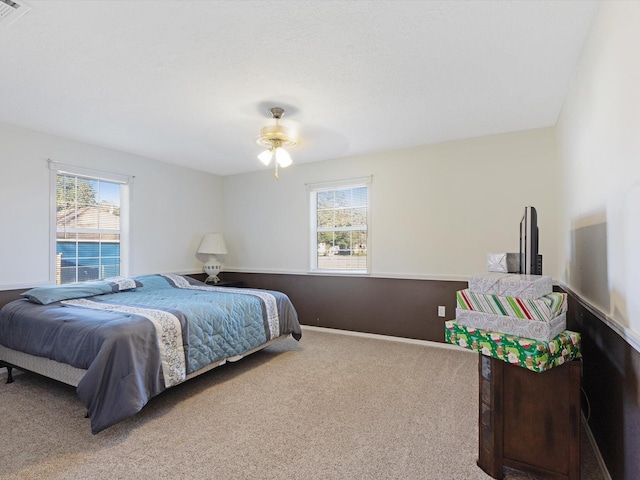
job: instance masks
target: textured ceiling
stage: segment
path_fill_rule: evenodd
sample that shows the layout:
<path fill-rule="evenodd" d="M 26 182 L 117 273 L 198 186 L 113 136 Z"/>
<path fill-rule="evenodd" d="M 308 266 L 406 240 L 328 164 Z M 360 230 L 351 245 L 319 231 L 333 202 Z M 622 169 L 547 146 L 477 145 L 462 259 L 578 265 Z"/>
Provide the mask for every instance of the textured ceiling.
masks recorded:
<path fill-rule="evenodd" d="M 269 1 L 50 1 L 26 0 L 33 9 L 10 25 L 0 25 L 0 121 L 226 176 L 266 168 L 255 158 L 261 149 L 254 143 L 261 127 L 270 123 L 269 107 L 282 106 L 286 111 L 283 123 L 299 130 L 300 143 L 291 153 L 295 163 L 317 161 L 459 139 L 555 125 L 586 38 L 600 1 L 538 1 Z"/>

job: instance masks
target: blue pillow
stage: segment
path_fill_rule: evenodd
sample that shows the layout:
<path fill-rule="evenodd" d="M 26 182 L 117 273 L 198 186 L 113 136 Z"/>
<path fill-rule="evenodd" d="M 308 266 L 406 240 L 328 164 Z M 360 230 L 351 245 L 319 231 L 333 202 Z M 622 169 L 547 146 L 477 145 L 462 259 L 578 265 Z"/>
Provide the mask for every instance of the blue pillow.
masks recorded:
<path fill-rule="evenodd" d="M 33 288 L 21 294 L 32 302 L 44 305 L 63 300 L 87 297 L 109 293 L 113 293 L 113 288 L 111 284 L 106 282 L 88 282 L 86 283 L 68 284 Z"/>
<path fill-rule="evenodd" d="M 21 294 L 24 297 L 34 303 L 45 305 L 59 301 L 77 298 L 82 298 L 111 293 L 115 293 L 133 289 L 143 285 L 135 280 L 122 277 L 111 277 L 100 281 L 96 281 L 38 287 L 29 290 Z"/>

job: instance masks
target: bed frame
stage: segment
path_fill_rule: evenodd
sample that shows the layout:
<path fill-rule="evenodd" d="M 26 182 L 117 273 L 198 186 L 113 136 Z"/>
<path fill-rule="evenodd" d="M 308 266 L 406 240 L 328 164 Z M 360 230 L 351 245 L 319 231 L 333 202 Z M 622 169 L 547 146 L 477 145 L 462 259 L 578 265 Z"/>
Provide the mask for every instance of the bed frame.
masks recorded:
<path fill-rule="evenodd" d="M 35 373 L 58 381 L 72 386 L 77 387 L 87 370 L 74 367 L 70 365 L 41 357 L 14 350 L 0 345 L 0 368 L 5 367 L 8 372 L 7 384 L 14 381 L 12 370 L 15 368 L 19 370 Z M 248 351 L 241 355 L 234 356 L 223 359 L 208 365 L 186 376 L 185 381 L 207 372 L 228 362 L 235 362 L 257 351 L 261 350 L 290 336 L 290 334 L 286 334 L 268 341 L 264 344 Z"/>

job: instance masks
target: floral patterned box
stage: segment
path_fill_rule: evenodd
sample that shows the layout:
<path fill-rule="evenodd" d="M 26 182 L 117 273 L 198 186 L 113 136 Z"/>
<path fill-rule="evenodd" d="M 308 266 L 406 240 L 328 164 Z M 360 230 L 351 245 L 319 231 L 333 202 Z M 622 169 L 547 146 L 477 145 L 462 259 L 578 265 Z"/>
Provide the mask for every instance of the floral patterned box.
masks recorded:
<path fill-rule="evenodd" d="M 565 330 L 549 342 L 541 341 L 495 332 L 458 325 L 455 320 L 445 321 L 445 339 L 448 343 L 472 350 L 536 372 L 542 372 L 581 357 L 581 337 L 579 333 Z"/>
<path fill-rule="evenodd" d="M 499 273 L 492 272 L 482 275 L 471 277 L 468 282 L 469 290 L 474 293 L 503 296 L 508 297 L 516 297 L 524 299 L 536 299 L 552 293 L 552 280 L 550 276 L 534 275 Z"/>

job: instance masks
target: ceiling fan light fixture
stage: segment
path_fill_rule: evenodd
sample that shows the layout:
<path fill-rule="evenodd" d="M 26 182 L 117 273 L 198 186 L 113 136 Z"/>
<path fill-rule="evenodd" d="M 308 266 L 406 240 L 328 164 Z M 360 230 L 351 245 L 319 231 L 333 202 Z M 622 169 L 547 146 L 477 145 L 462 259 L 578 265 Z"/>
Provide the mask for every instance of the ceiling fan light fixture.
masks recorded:
<path fill-rule="evenodd" d="M 256 140 L 259 145 L 270 146 L 273 141 L 280 141 L 282 146 L 293 147 L 297 144 L 294 136 L 290 130 L 282 125 L 278 124 L 274 125 L 262 127 L 260 137 Z"/>
<path fill-rule="evenodd" d="M 259 154 L 257 158 L 266 166 L 268 166 L 273 156 L 273 149 L 268 149 Z"/>
<path fill-rule="evenodd" d="M 277 147 L 275 150 L 275 157 L 278 164 L 282 167 L 287 167 L 292 164 L 292 160 L 289 154 L 285 149 L 281 147 Z"/>
<path fill-rule="evenodd" d="M 283 109 L 279 107 L 274 107 L 270 109 L 271 116 L 275 119 L 275 125 L 264 126 L 261 130 L 260 135 L 256 141 L 260 145 L 268 148 L 258 155 L 258 159 L 267 166 L 275 155 L 276 160 L 275 164 L 276 172 L 275 176 L 278 178 L 278 166 L 286 167 L 292 164 L 292 160 L 289 154 L 283 147 L 294 147 L 297 143 L 295 136 L 290 129 L 280 124 L 279 121 L 284 113 Z"/>

